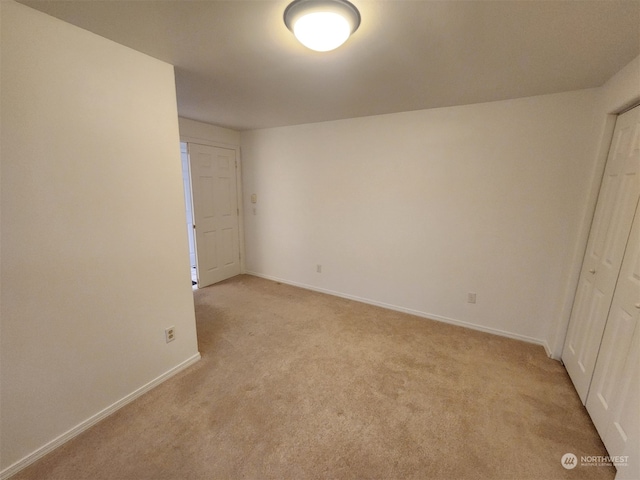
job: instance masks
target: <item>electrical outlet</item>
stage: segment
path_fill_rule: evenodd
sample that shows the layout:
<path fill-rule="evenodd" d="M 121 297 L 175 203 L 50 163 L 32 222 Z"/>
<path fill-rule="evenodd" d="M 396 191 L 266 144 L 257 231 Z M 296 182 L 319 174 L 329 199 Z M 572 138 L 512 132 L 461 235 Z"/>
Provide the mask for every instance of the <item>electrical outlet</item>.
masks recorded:
<path fill-rule="evenodd" d="M 165 329 L 165 335 L 166 343 L 168 343 L 174 340 L 175 340 L 175 326 L 172 326 Z"/>
<path fill-rule="evenodd" d="M 476 293 L 469 292 L 467 296 L 467 303 L 475 304 L 476 302 Z"/>
<path fill-rule="evenodd" d="M 318 264 L 316 268 L 317 273 L 322 273 L 322 265 Z"/>

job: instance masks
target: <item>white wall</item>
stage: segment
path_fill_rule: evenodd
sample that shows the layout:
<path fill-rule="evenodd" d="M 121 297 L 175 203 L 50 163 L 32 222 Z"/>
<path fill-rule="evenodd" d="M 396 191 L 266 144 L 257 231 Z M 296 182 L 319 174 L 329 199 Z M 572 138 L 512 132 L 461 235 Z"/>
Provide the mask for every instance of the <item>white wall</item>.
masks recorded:
<path fill-rule="evenodd" d="M 178 124 L 173 67 L 16 3 L 2 1 L 1 78 L 1 228 L 1 464 L 3 478 L 168 375 L 198 358 L 181 176 Z M 175 324 L 177 340 L 166 345 L 163 329 Z"/>
<path fill-rule="evenodd" d="M 220 145 L 238 146 L 240 142 L 240 133 L 237 131 L 180 117 L 179 120 L 179 127 L 182 140 L 186 142 L 188 141 L 195 142 L 198 140 L 203 140 L 207 142 L 213 142 Z"/>
<path fill-rule="evenodd" d="M 458 107 L 402 113 L 314 124 L 242 132 L 244 198 L 247 270 L 251 273 L 507 335 L 544 344 L 562 306 L 566 277 L 572 266 L 571 254 L 578 236 L 593 169 L 593 129 L 597 89 Z M 467 292 L 477 292 L 476 305 L 466 303 Z M 248 197 L 258 194 L 255 215 Z M 322 273 L 316 273 L 316 264 L 322 264 Z"/>
<path fill-rule="evenodd" d="M 640 100 L 640 56 L 638 56 L 609 80 L 605 84 L 602 88 L 603 92 L 603 100 L 600 109 L 603 113 L 611 114 L 619 112 L 639 102 Z"/>

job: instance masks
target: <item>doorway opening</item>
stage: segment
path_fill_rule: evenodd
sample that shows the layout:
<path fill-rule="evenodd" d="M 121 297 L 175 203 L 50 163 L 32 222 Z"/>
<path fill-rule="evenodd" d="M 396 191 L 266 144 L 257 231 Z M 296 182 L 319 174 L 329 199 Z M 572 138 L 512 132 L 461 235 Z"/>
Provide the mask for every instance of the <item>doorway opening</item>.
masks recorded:
<path fill-rule="evenodd" d="M 196 265 L 195 243 L 194 239 L 193 212 L 189 168 L 189 160 L 187 143 L 181 141 L 180 146 L 183 183 L 185 200 L 187 229 L 188 233 L 189 251 L 190 267 L 192 283 L 193 288 L 197 288 L 198 281 Z"/>
<path fill-rule="evenodd" d="M 196 288 L 203 288 L 241 273 L 240 236 L 240 214 L 238 194 L 238 166 L 236 149 L 189 142 L 181 142 L 181 155 L 191 267 L 192 285 Z"/>

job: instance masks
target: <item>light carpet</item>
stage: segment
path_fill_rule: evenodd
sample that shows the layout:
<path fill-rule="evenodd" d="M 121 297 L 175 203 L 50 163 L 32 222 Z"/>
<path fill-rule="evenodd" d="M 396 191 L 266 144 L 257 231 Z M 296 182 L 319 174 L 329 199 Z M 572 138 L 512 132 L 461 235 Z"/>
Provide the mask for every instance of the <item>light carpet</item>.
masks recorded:
<path fill-rule="evenodd" d="M 201 361 L 149 392 L 15 476 L 14 480 L 81 479 L 500 479 L 614 479 L 614 467 L 579 466 L 569 471 L 559 463 L 563 454 L 606 455 L 605 450 L 561 363 L 547 358 L 542 347 L 243 275 L 194 292 Z"/>

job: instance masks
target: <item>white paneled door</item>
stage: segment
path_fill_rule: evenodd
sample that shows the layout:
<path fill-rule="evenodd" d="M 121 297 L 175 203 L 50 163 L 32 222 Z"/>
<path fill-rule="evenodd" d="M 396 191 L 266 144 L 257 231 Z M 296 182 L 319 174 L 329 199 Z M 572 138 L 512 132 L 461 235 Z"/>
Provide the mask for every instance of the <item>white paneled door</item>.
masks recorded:
<path fill-rule="evenodd" d="M 562 358 L 568 372 L 583 403 L 587 396 L 620 269 L 640 192 L 640 106 L 618 117 L 615 129 L 581 272 Z"/>
<path fill-rule="evenodd" d="M 190 168 L 196 250 L 196 260 L 198 280 L 198 287 L 201 288 L 234 276 L 240 274 L 239 225 L 239 216 L 236 181 L 236 150 L 190 143 L 188 147 Z"/>
<path fill-rule="evenodd" d="M 637 325 L 640 321 L 640 212 L 637 212 L 625 254 L 606 326 L 586 404 L 587 409 L 608 451 L 611 456 L 629 456 L 628 466 L 618 468 L 628 473 L 627 478 L 640 478 L 640 468 L 638 464 L 640 449 L 640 398 L 638 393 L 640 362 L 640 329 Z"/>

